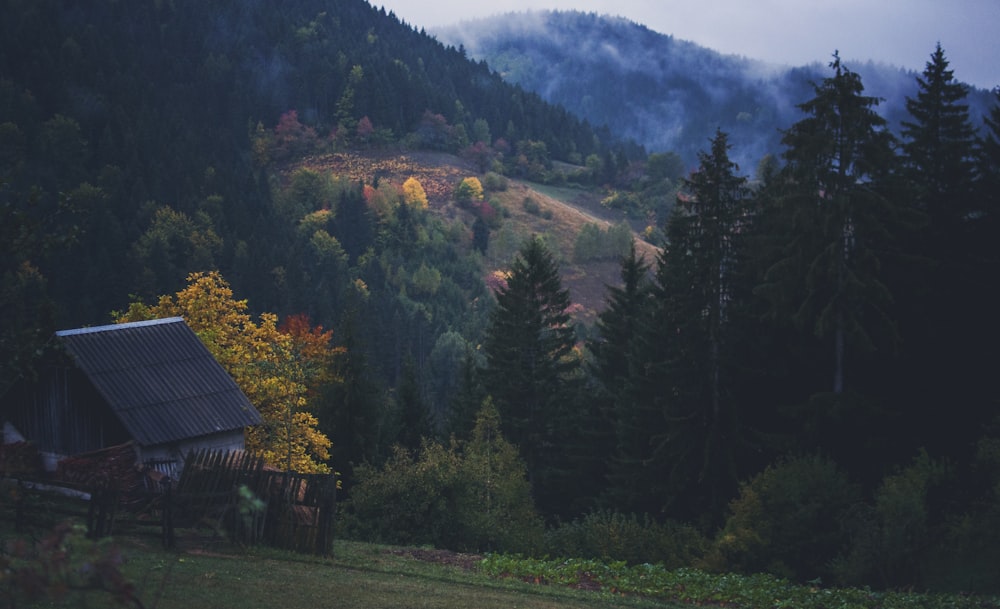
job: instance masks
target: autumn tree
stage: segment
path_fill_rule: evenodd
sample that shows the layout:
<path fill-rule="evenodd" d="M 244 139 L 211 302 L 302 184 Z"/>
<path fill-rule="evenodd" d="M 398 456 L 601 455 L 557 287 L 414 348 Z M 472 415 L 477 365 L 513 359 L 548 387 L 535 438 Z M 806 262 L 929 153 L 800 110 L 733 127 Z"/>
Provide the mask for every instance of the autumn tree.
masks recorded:
<path fill-rule="evenodd" d="M 299 121 L 297 110 L 292 109 L 282 114 L 278 123 L 274 128 L 271 152 L 274 158 L 282 159 L 309 151 L 316 145 L 317 135 L 313 128 L 303 124 Z"/>
<path fill-rule="evenodd" d="M 427 209 L 429 204 L 426 193 L 421 183 L 416 178 L 411 176 L 402 184 L 403 199 L 406 204 L 417 209 Z"/>
<path fill-rule="evenodd" d="M 114 315 L 118 323 L 177 316 L 181 316 L 231 376 L 262 415 L 263 424 L 246 430 L 246 448 L 261 454 L 268 463 L 286 470 L 310 473 L 325 473 L 330 471 L 327 463 L 331 442 L 318 429 L 318 421 L 308 407 L 309 384 L 326 373 L 318 370 L 334 352 L 326 350 L 329 336 L 318 329 L 306 331 L 296 322 L 291 326 L 296 328 L 292 335 L 278 331 L 276 315 L 264 312 L 256 323 L 247 312 L 247 301 L 235 299 L 232 290 L 220 273 L 214 271 L 206 273 L 192 273 L 188 278 L 188 286 L 172 296 L 164 295 L 152 306 L 134 302 L 126 312 Z"/>
<path fill-rule="evenodd" d="M 458 185 L 455 190 L 455 197 L 458 202 L 462 204 L 467 204 L 475 202 L 482 201 L 484 197 L 484 193 L 482 185 L 479 179 L 473 176 L 464 178 Z"/>

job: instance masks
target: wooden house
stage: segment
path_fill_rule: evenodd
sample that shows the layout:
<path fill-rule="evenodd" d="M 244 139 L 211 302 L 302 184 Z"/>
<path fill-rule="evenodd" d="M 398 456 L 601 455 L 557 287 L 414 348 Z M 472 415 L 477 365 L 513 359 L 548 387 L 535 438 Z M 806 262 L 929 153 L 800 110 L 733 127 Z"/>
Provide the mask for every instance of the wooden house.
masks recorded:
<path fill-rule="evenodd" d="M 54 339 L 61 353 L 40 370 L 37 379 L 20 381 L 0 398 L 0 414 L 8 441 L 19 436 L 34 444 L 41 453 L 47 470 L 53 470 L 60 459 L 130 442 L 135 448 L 137 461 L 160 463 L 160 469 L 174 474 L 188 452 L 203 449 L 243 449 L 245 427 L 260 424 L 260 414 L 181 317 L 56 332 Z"/>

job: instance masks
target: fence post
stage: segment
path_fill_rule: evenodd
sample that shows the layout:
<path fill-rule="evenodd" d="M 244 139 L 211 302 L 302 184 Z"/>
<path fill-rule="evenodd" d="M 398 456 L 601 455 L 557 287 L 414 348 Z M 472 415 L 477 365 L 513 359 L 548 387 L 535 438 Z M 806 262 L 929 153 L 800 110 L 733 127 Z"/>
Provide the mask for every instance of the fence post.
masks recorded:
<path fill-rule="evenodd" d="M 333 555 L 333 523 L 336 510 L 336 473 L 331 473 L 327 479 L 321 484 L 319 504 L 315 553 L 324 556 Z"/>
<path fill-rule="evenodd" d="M 161 482 L 165 487 L 162 500 L 162 542 L 165 549 L 172 549 L 175 547 L 175 539 L 173 523 L 173 513 L 172 485 L 171 478 L 167 477 Z"/>

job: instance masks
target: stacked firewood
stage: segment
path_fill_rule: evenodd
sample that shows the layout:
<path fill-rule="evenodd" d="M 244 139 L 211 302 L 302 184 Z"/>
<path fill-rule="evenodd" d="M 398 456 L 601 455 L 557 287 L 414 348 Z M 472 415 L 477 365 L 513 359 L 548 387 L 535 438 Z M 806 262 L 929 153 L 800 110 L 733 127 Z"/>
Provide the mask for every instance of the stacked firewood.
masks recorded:
<path fill-rule="evenodd" d="M 95 489 L 116 489 L 122 502 L 126 504 L 141 500 L 146 492 L 142 474 L 137 464 L 137 457 L 133 443 L 127 443 L 65 458 L 57 463 L 56 478 L 60 481 Z"/>

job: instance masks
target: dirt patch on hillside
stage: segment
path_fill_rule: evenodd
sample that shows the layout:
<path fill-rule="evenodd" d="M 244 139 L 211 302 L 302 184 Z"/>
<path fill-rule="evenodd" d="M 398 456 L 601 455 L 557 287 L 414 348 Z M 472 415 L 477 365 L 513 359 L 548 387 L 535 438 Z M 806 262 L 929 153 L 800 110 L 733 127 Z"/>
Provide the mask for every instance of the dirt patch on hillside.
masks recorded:
<path fill-rule="evenodd" d="M 310 156 L 295 165 L 292 170 L 303 166 L 317 170 L 328 171 L 337 176 L 349 178 L 353 182 L 363 181 L 369 185 L 376 180 L 387 181 L 400 185 L 410 177 L 416 178 L 424 189 L 431 207 L 440 207 L 450 201 L 456 185 L 466 177 L 477 175 L 477 171 L 471 164 L 456 156 L 444 153 L 427 151 L 410 151 L 404 152 L 385 150 L 357 152 L 337 152 Z"/>
<path fill-rule="evenodd" d="M 473 554 L 467 554 L 455 552 L 448 550 L 431 549 L 409 548 L 396 549 L 386 550 L 390 554 L 412 558 L 426 562 L 431 562 L 444 565 L 460 567 L 465 570 L 474 570 L 483 559 L 483 555 Z"/>

